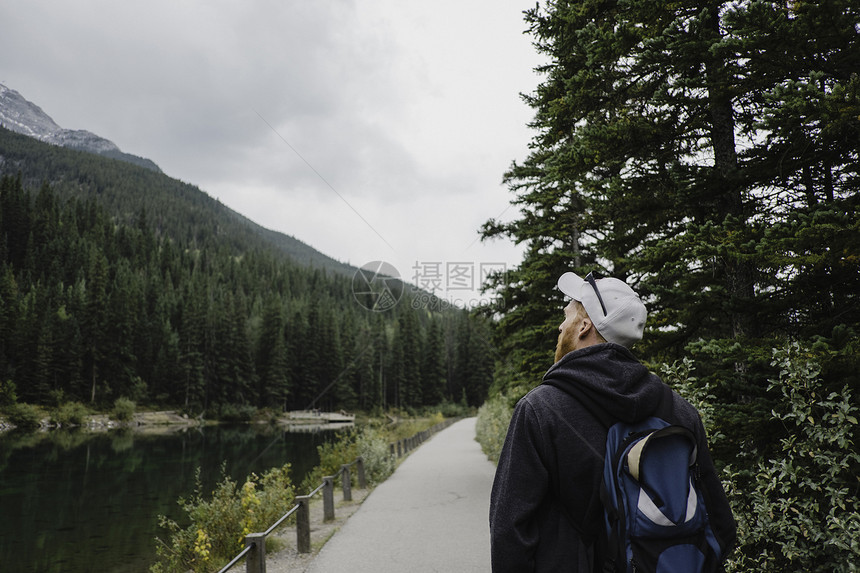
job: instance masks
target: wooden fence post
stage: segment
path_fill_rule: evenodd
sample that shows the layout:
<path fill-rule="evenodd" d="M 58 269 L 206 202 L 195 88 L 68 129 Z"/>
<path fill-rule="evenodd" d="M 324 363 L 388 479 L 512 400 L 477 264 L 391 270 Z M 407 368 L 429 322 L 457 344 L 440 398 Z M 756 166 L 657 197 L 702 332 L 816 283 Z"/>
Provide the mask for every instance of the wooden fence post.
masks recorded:
<path fill-rule="evenodd" d="M 324 521 L 328 522 L 335 519 L 334 501 L 333 490 L 333 481 L 335 476 L 323 476 L 323 493 L 324 515 Z"/>
<path fill-rule="evenodd" d="M 266 533 L 251 533 L 245 536 L 245 546 L 253 546 L 251 550 L 246 557 L 246 573 L 266 573 L 266 553 L 265 551 Z"/>
<path fill-rule="evenodd" d="M 352 501 L 351 488 L 351 478 L 350 465 L 346 464 L 341 466 L 341 474 L 343 494 L 343 501 Z"/>
<path fill-rule="evenodd" d="M 309 510 L 310 496 L 296 496 L 296 502 L 300 505 L 297 514 L 297 553 L 309 553 L 311 550 L 310 535 L 310 519 Z"/>
<path fill-rule="evenodd" d="M 366 477 L 363 459 L 360 456 L 357 460 L 357 471 L 358 487 L 361 489 L 366 489 L 367 485 L 366 481 Z"/>

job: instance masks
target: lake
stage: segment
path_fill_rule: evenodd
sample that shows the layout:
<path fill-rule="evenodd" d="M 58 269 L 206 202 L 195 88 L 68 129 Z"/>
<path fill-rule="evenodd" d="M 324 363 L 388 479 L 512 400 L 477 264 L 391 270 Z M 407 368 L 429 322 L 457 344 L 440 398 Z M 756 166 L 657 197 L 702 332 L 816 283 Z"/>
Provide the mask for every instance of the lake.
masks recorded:
<path fill-rule="evenodd" d="M 248 474 L 291 463 L 293 480 L 297 485 L 319 461 L 317 446 L 336 435 L 330 431 L 291 433 L 278 427 L 241 425 L 197 427 L 156 435 L 122 430 L 100 433 L 55 431 L 30 434 L 11 432 L 0 435 L 0 570 L 11 573 L 82 573 L 94 571 L 109 573 L 146 572 L 155 559 L 155 536 L 165 538 L 166 532 L 158 527 L 158 514 L 168 515 L 183 525 L 185 516 L 177 502 L 180 496 L 191 497 L 198 467 L 206 496 L 223 477 L 222 469 L 240 484 Z"/>

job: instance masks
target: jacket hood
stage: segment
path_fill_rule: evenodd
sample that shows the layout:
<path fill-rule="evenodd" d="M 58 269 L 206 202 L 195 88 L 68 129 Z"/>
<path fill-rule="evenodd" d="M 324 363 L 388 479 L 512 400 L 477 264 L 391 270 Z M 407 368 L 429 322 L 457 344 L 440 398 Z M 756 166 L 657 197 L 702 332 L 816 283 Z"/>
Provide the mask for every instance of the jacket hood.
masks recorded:
<path fill-rule="evenodd" d="M 607 424 L 608 420 L 622 421 L 628 423 L 636 422 L 656 413 L 663 395 L 663 385 L 659 378 L 638 361 L 626 347 L 612 343 L 591 346 L 568 353 L 548 370 L 543 379 L 543 384 L 551 385 L 574 397 L 599 420 Z"/>

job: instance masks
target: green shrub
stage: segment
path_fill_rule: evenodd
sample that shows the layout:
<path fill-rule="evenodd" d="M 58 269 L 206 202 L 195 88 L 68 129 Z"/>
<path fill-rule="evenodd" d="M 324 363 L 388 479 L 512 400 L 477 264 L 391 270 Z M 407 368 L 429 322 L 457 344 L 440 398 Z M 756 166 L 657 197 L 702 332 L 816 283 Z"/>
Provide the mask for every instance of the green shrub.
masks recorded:
<path fill-rule="evenodd" d="M 484 452 L 491 461 L 497 462 L 503 446 L 512 415 L 512 411 L 509 398 L 504 395 L 496 395 L 487 400 L 479 409 L 476 424 L 476 438 Z"/>
<path fill-rule="evenodd" d="M 263 531 L 283 516 L 295 503 L 296 492 L 290 475 L 291 465 L 287 463 L 283 466 L 270 469 L 261 476 L 258 481 L 260 489 L 258 495 L 260 502 L 259 520 L 260 524 L 258 530 Z M 253 473 L 251 478 L 257 478 Z"/>
<path fill-rule="evenodd" d="M 16 385 L 10 380 L 5 381 L 0 381 L 0 407 L 6 407 L 17 403 Z"/>
<path fill-rule="evenodd" d="M 70 426 L 80 426 L 84 424 L 89 416 L 89 412 L 86 406 L 78 402 L 68 402 L 59 406 L 53 413 L 51 418 L 53 422 L 63 427 Z"/>
<path fill-rule="evenodd" d="M 436 408 L 445 418 L 454 418 L 467 417 L 473 414 L 473 410 L 465 406 L 461 403 L 456 403 L 445 401 L 438 405 Z"/>
<path fill-rule="evenodd" d="M 62 406 L 66 401 L 65 397 L 65 393 L 63 389 L 54 389 L 48 391 L 48 402 L 52 407 L 58 408 Z"/>
<path fill-rule="evenodd" d="M 136 403 L 128 398 L 120 397 L 114 403 L 113 409 L 110 415 L 111 419 L 121 422 L 130 422 L 133 418 L 136 408 Z"/>
<path fill-rule="evenodd" d="M 694 374 L 694 360 L 685 357 L 681 362 L 677 361 L 671 365 L 661 365 L 659 369 L 664 382 L 671 387 L 696 408 L 702 420 L 710 444 L 721 441 L 725 436 L 719 429 L 715 405 L 715 398 L 710 392 L 710 386 L 706 384 L 703 386 Z"/>
<path fill-rule="evenodd" d="M 771 414 L 785 426 L 786 433 L 780 444 L 781 456 L 765 458 L 753 450 L 742 451 L 738 457 L 746 462 L 743 468 L 726 467 L 723 480 L 738 526 L 738 546 L 726 563 L 727 572 L 781 572 L 785 571 L 830 572 L 860 571 L 860 500 L 856 476 L 860 473 L 860 456 L 854 447 L 858 423 L 858 410 L 847 387 L 838 393 L 827 391 L 819 378 L 819 365 L 794 344 L 786 348 L 773 350 L 773 365 L 780 369 L 779 379 L 770 381 L 770 389 L 782 394 Z M 691 360 L 662 368 L 664 379 L 699 410 L 706 430 L 713 442 L 723 438 L 717 427 L 713 397 L 696 383 Z"/>
<path fill-rule="evenodd" d="M 32 430 L 40 427 L 42 416 L 41 410 L 35 406 L 29 404 L 19 403 L 8 407 L 6 410 L 6 416 L 9 422 L 18 428 L 24 430 Z"/>
<path fill-rule="evenodd" d="M 366 478 L 370 486 L 380 483 L 392 474 L 395 468 L 395 460 L 390 454 L 389 442 L 382 433 L 370 427 L 363 429 L 356 441 L 357 456 L 361 456 L 364 467 Z M 352 459 L 344 463 L 351 463 Z"/>
<path fill-rule="evenodd" d="M 257 412 L 256 408 L 253 406 L 245 404 L 234 404 L 226 403 L 221 405 L 218 414 L 219 421 L 231 423 L 249 422 L 253 419 Z"/>
<path fill-rule="evenodd" d="M 439 422 L 444 421 L 444 416 L 438 412 L 433 413 L 432 415 L 418 418 L 409 416 L 400 410 L 400 415 L 396 417 L 397 422 L 392 424 L 386 424 L 382 426 L 376 426 L 377 430 L 384 435 L 385 439 L 390 442 L 395 442 L 407 438 L 412 437 L 421 432 L 429 429 Z"/>
<path fill-rule="evenodd" d="M 301 487 L 303 493 L 309 493 L 318 487 L 322 482 L 322 477 L 336 474 L 343 464 L 352 463 L 358 456 L 358 447 L 356 442 L 358 437 L 358 430 L 352 429 L 343 433 L 334 441 L 321 444 L 317 448 L 320 459 L 319 465 L 306 475 Z"/>
<path fill-rule="evenodd" d="M 190 499 L 180 499 L 180 505 L 190 519 L 190 525 L 183 528 L 175 521 L 163 516 L 159 516 L 159 525 L 169 533 L 168 542 L 161 541 L 155 549 L 159 560 L 149 569 L 154 573 L 204 572 L 217 571 L 243 548 L 245 536 L 251 532 L 264 531 L 291 508 L 295 501 L 295 491 L 290 478 L 290 465 L 267 470 L 261 477 L 251 473 L 241 487 L 226 475 L 208 498 L 203 495 L 198 468 L 195 492 Z"/>
<path fill-rule="evenodd" d="M 739 524 L 738 549 L 729 561 L 727 570 L 772 572 L 793 571 L 822 572 L 860 572 L 860 500 L 857 477 L 860 472 L 860 455 L 854 447 L 858 423 L 858 410 L 847 387 L 840 392 L 828 392 L 820 381 L 818 364 L 803 353 L 796 343 L 787 348 L 774 350 L 773 365 L 780 368 L 779 380 L 771 382 L 770 389 L 779 389 L 783 397 L 772 414 L 786 426 L 787 436 L 781 440 L 782 456 L 775 459 L 761 460 L 749 471 L 728 469 L 727 489 Z"/>
<path fill-rule="evenodd" d="M 270 470 L 258 478 L 252 473 L 242 487 L 226 476 L 207 499 L 202 494 L 198 470 L 197 483 L 194 495 L 188 500 L 180 499 L 180 505 L 189 517 L 191 524 L 183 528 L 175 521 L 160 515 L 159 524 L 170 534 L 167 541 L 160 540 L 156 550 L 159 560 L 150 569 L 152 573 L 195 572 L 215 571 L 242 549 L 245 535 L 254 531 L 264 531 L 294 505 L 296 492 L 289 475 L 289 465 Z M 389 445 L 395 438 L 384 429 L 365 426 L 360 429 L 352 429 L 338 435 L 336 440 L 317 446 L 320 462 L 302 482 L 301 491 L 306 494 L 316 489 L 322 482 L 323 476 L 336 475 L 344 464 L 352 464 L 360 455 L 364 462 L 366 478 L 371 485 L 385 480 L 395 469 L 395 460 L 390 456 Z M 411 435 L 443 420 L 440 413 L 423 420 L 408 420 L 397 428 L 397 432 L 407 432 Z"/>
<path fill-rule="evenodd" d="M 354 429 L 344 433 L 335 441 L 322 444 L 317 447 L 321 462 L 307 475 L 302 484 L 302 491 L 308 493 L 321 485 L 323 476 L 336 475 L 341 469 L 342 465 L 351 464 L 360 456 L 364 464 L 365 476 L 369 485 L 375 485 L 383 481 L 392 474 L 397 464 L 390 454 L 390 437 L 383 431 L 366 425 L 360 429 Z M 358 478 L 354 469 L 350 474 L 353 481 Z"/>

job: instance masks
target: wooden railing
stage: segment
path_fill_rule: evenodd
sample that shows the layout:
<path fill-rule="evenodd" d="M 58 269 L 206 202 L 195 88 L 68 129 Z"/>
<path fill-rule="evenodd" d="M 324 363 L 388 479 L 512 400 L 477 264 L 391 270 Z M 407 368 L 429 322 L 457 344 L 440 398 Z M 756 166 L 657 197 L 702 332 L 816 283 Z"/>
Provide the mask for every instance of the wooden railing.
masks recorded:
<path fill-rule="evenodd" d="M 310 525 L 310 501 L 317 494 L 322 492 L 324 521 L 335 520 L 334 482 L 337 478 L 341 478 L 343 501 L 352 501 L 351 480 L 351 467 L 356 466 L 358 487 L 362 489 L 367 487 L 365 471 L 363 460 L 359 457 L 351 463 L 342 465 L 339 471 L 331 476 L 324 476 L 322 484 L 307 495 L 296 496 L 296 504 L 264 532 L 245 535 L 245 548 L 218 572 L 224 573 L 232 568 L 244 558 L 246 565 L 246 573 L 266 573 L 266 554 L 265 550 L 266 538 L 278 527 L 294 514 L 296 515 L 296 532 L 297 537 L 296 548 L 299 553 L 307 553 L 311 552 Z M 412 436 L 390 444 L 391 457 L 401 457 L 417 447 L 435 433 L 449 426 L 456 420 L 450 419 L 442 422 L 425 431 L 419 432 Z"/>

